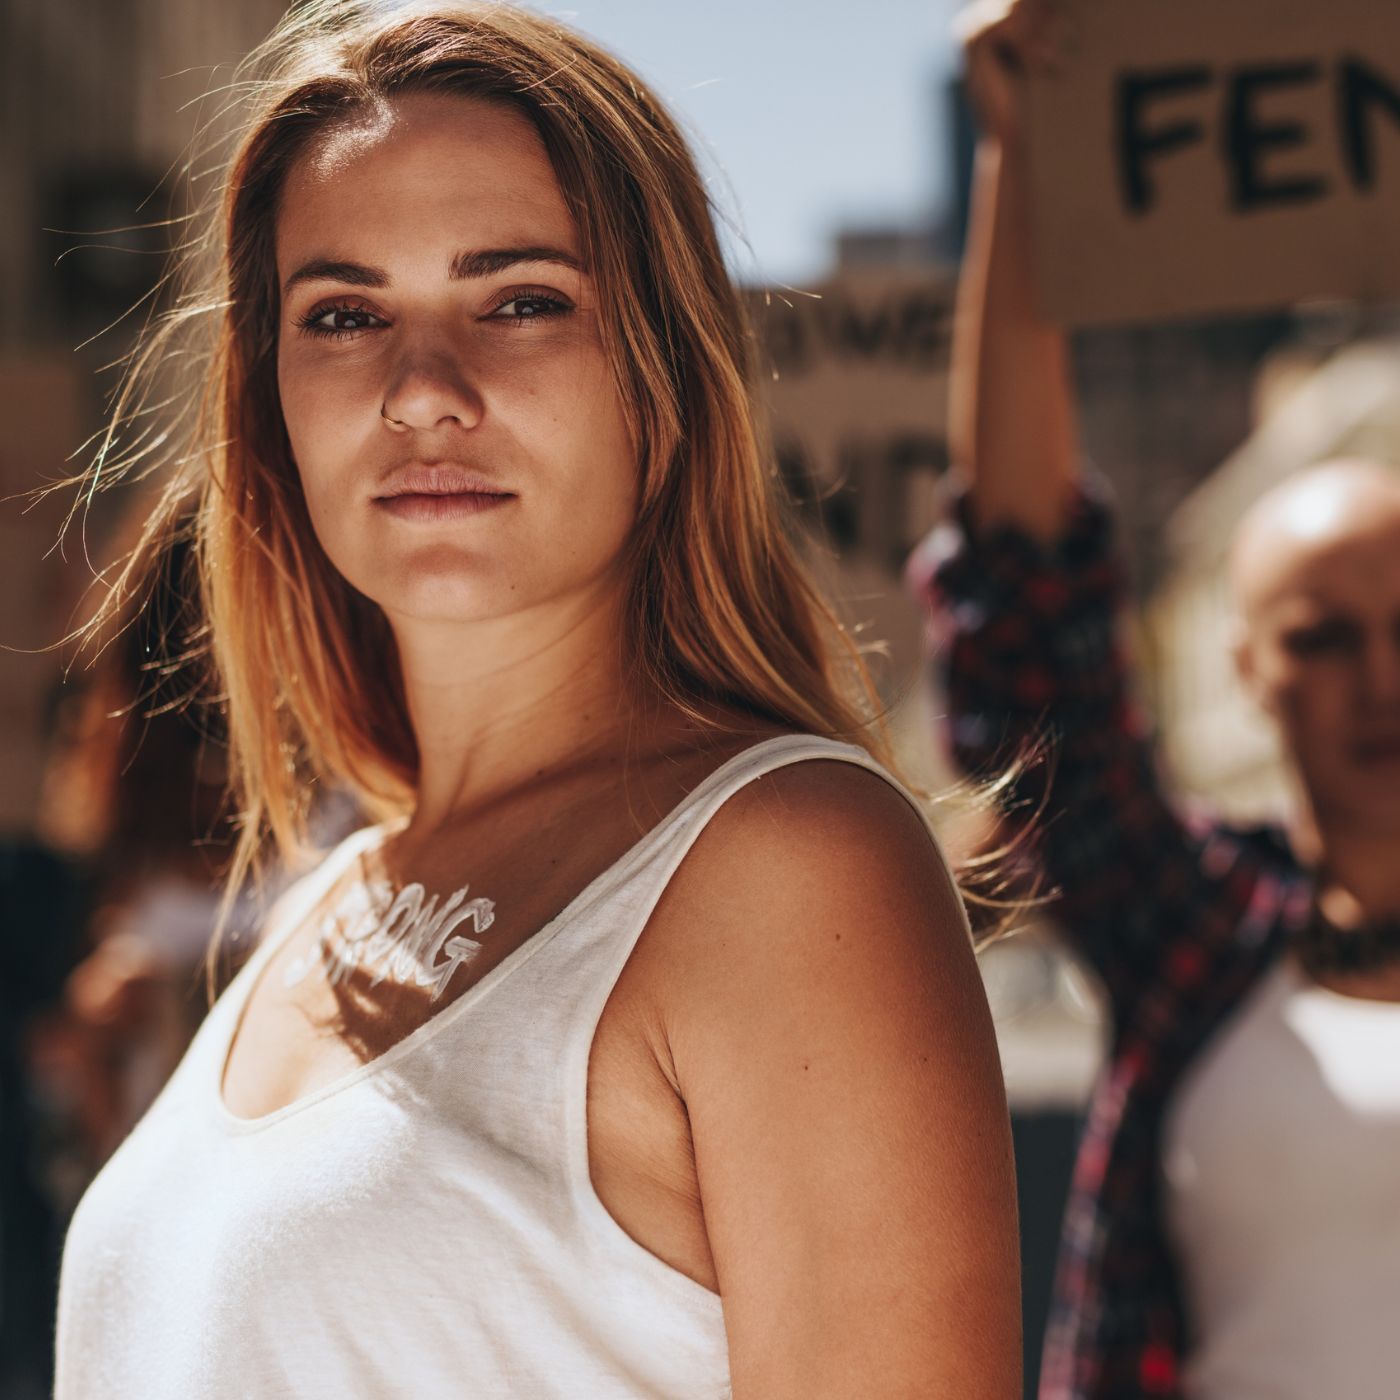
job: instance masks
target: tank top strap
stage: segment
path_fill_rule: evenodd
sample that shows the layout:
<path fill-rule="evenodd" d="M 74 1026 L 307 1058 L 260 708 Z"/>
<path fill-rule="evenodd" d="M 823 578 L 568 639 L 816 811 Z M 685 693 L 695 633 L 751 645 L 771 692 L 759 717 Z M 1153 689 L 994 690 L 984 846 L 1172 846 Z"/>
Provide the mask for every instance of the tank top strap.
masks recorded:
<path fill-rule="evenodd" d="M 567 1084 L 569 1169 L 578 1206 L 608 1235 L 616 1229 L 592 1192 L 587 1163 L 586 1090 L 589 1053 L 605 1005 L 666 886 L 712 817 L 732 795 L 759 777 L 803 760 L 834 760 L 852 763 L 875 773 L 901 793 L 919 815 L 930 837 L 931 853 L 956 889 L 953 874 L 923 806 L 911 791 L 863 747 L 820 736 L 797 734 L 768 739 L 734 756 L 704 779 L 645 842 L 620 880 L 610 886 L 598 904 L 585 911 L 570 940 L 573 953 L 588 949 L 570 970 L 570 984 L 577 988 L 562 1050 Z"/>
<path fill-rule="evenodd" d="M 563 1088 L 565 1168 L 576 1213 L 597 1247 L 645 1272 L 654 1286 L 704 1309 L 714 1302 L 713 1295 L 636 1245 L 613 1219 L 593 1189 L 588 1163 L 587 1088 L 590 1052 L 604 1008 L 665 887 L 714 814 L 739 790 L 763 775 L 804 760 L 834 760 L 852 763 L 875 773 L 901 793 L 919 815 L 930 835 L 931 853 L 956 889 L 953 874 L 923 807 L 916 796 L 863 747 L 820 736 L 799 734 L 769 738 L 733 757 L 705 778 L 644 842 L 619 878 L 581 917 L 558 954 L 569 957 L 568 984 L 575 989 L 567 1013 L 556 1032 Z"/>
<path fill-rule="evenodd" d="M 708 822 L 730 797 L 757 778 L 792 764 L 809 760 L 832 760 L 852 763 L 876 774 L 904 797 L 930 834 L 938 858 L 946 868 L 947 862 L 930 822 L 926 805 L 882 764 L 862 746 L 816 735 L 796 734 L 778 736 L 747 749 L 716 770 L 692 792 L 667 832 L 669 840 L 664 843 L 668 858 L 661 861 L 657 896 Z"/>
<path fill-rule="evenodd" d="M 813 734 L 787 734 L 763 741 L 739 753 L 718 768 L 696 787 L 676 814 L 673 835 L 683 834 L 688 838 L 676 864 L 717 810 L 739 790 L 759 777 L 803 760 L 833 760 L 853 763 L 879 775 L 905 798 L 930 830 L 927 812 L 916 796 L 867 750 L 859 745 Z"/>
<path fill-rule="evenodd" d="M 930 837 L 930 843 L 950 880 L 953 874 L 923 805 L 879 760 L 861 746 L 813 734 L 783 734 L 737 753 L 699 784 L 654 834 L 643 859 L 629 876 L 631 900 L 643 916 L 620 925 L 616 967 L 619 974 L 665 887 L 712 818 L 731 797 L 754 781 L 791 764 L 825 759 L 854 764 L 884 779 L 916 811 Z"/>

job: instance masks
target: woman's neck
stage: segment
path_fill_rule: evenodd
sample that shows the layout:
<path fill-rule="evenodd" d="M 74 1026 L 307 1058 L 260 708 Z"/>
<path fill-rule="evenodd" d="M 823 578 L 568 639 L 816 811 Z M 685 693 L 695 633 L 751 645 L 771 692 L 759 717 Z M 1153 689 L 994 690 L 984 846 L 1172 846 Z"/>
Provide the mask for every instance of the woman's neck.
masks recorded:
<path fill-rule="evenodd" d="M 1304 864 L 1318 872 L 1320 901 L 1328 917 L 1341 928 L 1400 915 L 1400 831 L 1361 822 L 1324 820 L 1306 808 L 1294 820 L 1290 833 L 1295 853 Z"/>
<path fill-rule="evenodd" d="M 421 840 L 458 814 L 524 782 L 626 742 L 641 716 L 626 683 L 617 593 L 601 592 L 497 620 L 468 624 L 444 624 L 395 619 L 408 707 L 419 747 L 420 773 L 417 807 L 410 825 Z"/>

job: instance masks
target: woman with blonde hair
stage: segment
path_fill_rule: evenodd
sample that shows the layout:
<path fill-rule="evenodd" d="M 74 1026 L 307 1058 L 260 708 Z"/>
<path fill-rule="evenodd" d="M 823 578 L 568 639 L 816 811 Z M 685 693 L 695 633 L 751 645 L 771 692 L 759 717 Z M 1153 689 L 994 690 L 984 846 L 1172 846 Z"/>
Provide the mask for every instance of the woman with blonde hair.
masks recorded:
<path fill-rule="evenodd" d="M 798 567 L 753 422 L 746 334 L 696 170 L 676 126 L 633 73 L 559 24 L 508 8 L 298 7 L 261 54 L 224 189 L 215 296 L 174 308 L 217 327 L 185 470 L 202 473 L 197 548 L 212 658 L 224 695 L 241 834 L 235 884 L 266 837 L 295 851 L 308 786 L 331 778 L 350 787 L 379 821 L 343 842 L 277 904 L 255 954 L 216 1004 L 171 1082 L 80 1204 L 66 1247 L 58 1325 L 59 1400 L 108 1396 L 837 1397 L 1019 1394 L 1015 1197 L 1001 1076 L 959 894 L 915 801 L 890 775 L 859 660 Z"/>

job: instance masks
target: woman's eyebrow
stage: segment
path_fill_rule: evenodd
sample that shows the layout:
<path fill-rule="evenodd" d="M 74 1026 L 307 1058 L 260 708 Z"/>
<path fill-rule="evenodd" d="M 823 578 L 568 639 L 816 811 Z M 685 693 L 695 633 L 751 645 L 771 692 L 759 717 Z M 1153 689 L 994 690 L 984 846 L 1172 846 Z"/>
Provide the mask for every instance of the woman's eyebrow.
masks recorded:
<path fill-rule="evenodd" d="M 563 249 L 542 245 L 528 246 L 460 252 L 451 260 L 448 272 L 449 280 L 466 280 L 494 275 L 519 263 L 551 263 L 582 271 L 582 263 L 575 255 Z M 391 280 L 387 272 L 379 268 L 351 261 L 315 258 L 303 264 L 290 274 L 283 285 L 284 296 L 299 283 L 314 281 L 336 281 L 367 288 L 386 288 Z"/>
<path fill-rule="evenodd" d="M 547 246 L 526 246 L 459 253 L 452 261 L 448 276 L 455 281 L 494 275 L 518 263 L 551 263 L 565 266 L 575 270 L 582 270 L 582 264 L 578 258 L 565 250 Z"/>
<path fill-rule="evenodd" d="M 282 288 L 284 296 L 299 283 L 314 281 L 336 281 L 369 288 L 382 288 L 390 284 L 388 274 L 380 269 L 352 262 L 318 258 L 304 263 L 288 276 Z"/>

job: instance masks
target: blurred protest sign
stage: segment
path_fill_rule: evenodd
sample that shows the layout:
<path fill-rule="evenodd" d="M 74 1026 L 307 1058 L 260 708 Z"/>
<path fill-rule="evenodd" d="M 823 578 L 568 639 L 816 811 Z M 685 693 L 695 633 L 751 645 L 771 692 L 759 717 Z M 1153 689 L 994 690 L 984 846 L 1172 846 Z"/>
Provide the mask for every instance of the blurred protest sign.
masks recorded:
<path fill-rule="evenodd" d="M 794 496 L 822 522 L 838 551 L 859 550 L 894 570 L 932 522 L 934 486 L 946 465 L 946 387 L 953 290 L 951 274 L 930 269 L 846 268 L 809 291 L 778 289 L 751 293 L 751 314 L 760 339 L 759 381 L 779 462 Z"/>
<path fill-rule="evenodd" d="M 933 744 L 923 660 L 924 611 L 898 580 L 911 549 L 937 521 L 938 486 L 947 465 L 946 400 L 954 283 L 952 272 L 928 260 L 920 265 L 842 265 L 831 277 L 803 291 L 778 288 L 750 292 L 750 313 L 758 338 L 758 386 L 780 469 L 807 522 L 817 530 L 806 558 L 820 587 L 861 643 L 879 641 L 885 655 L 869 657 L 877 687 L 891 710 L 891 732 L 899 765 L 918 785 L 944 789 L 953 778 Z"/>
<path fill-rule="evenodd" d="M 1070 20 L 1063 64 L 1030 85 L 1030 139 L 1040 284 L 1049 314 L 1077 325 L 1282 305 L 1305 297 L 1385 298 L 1400 290 L 1400 8 L 1364 0 L 1059 0 Z"/>

